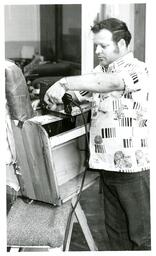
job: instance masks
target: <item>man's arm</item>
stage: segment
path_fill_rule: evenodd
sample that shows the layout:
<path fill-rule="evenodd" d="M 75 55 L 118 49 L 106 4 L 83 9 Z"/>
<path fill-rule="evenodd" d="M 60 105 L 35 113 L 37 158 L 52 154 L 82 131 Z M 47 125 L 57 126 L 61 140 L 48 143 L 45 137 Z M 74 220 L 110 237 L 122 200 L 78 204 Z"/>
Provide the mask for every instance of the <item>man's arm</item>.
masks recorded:
<path fill-rule="evenodd" d="M 124 83 L 122 79 L 118 74 L 108 73 L 90 73 L 92 74 L 88 74 L 79 76 L 73 76 L 67 77 L 65 78 L 66 82 L 64 85 L 65 86 L 65 90 L 78 91 L 87 91 L 101 93 L 115 91 L 123 91 L 124 89 Z"/>
<path fill-rule="evenodd" d="M 62 98 L 65 93 L 69 91 L 85 91 L 101 93 L 115 91 L 123 91 L 125 86 L 122 78 L 120 75 L 111 73 L 93 73 L 84 75 L 76 76 L 72 76 L 64 78 L 55 83 L 53 86 L 48 89 L 45 95 L 44 99 L 47 104 L 53 104 L 54 109 L 56 104 L 60 104 L 62 102 Z"/>

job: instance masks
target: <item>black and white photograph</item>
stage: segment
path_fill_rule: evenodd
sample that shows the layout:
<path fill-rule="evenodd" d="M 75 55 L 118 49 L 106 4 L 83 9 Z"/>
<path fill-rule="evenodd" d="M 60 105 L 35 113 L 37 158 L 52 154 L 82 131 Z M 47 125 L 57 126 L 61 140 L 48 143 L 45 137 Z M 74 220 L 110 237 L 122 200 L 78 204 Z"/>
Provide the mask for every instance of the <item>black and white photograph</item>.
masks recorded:
<path fill-rule="evenodd" d="M 3 182 L 5 189 L 5 221 L 4 233 L 5 249 L 6 253 L 29 252 L 43 253 L 48 252 L 54 255 L 65 253 L 102 253 L 111 253 L 118 254 L 123 253 L 137 255 L 152 255 L 154 246 L 152 217 L 153 199 L 151 184 L 154 180 L 152 174 L 154 170 L 151 165 L 153 161 L 151 151 L 154 139 L 151 134 L 151 129 L 154 123 L 152 101 L 154 97 L 152 77 L 151 52 L 154 41 L 150 45 L 149 40 L 155 29 L 150 22 L 151 3 L 147 1 L 126 2 L 106 1 L 58 1 L 20 1 L 10 1 L 3 3 L 4 59 L 4 99 L 3 103 L 4 121 L 4 145 L 3 149 L 5 173 Z"/>

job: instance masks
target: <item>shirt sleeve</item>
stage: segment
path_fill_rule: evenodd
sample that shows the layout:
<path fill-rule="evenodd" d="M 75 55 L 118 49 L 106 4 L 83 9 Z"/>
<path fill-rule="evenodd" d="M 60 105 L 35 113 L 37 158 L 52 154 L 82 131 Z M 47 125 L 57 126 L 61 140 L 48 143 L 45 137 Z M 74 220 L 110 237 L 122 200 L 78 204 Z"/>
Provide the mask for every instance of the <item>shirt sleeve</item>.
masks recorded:
<path fill-rule="evenodd" d="M 74 91 L 75 95 L 77 98 L 79 102 L 81 102 L 85 99 L 87 98 L 85 97 L 90 97 L 91 95 L 91 93 L 87 91 Z"/>
<path fill-rule="evenodd" d="M 125 93 L 135 92 L 145 88 L 146 87 L 148 83 L 147 82 L 149 78 L 148 71 L 146 66 L 145 63 L 141 62 L 140 63 L 136 65 L 132 64 L 131 65 L 120 72 L 119 71 L 119 75 L 123 81 L 124 85 L 124 93 L 127 94 Z"/>

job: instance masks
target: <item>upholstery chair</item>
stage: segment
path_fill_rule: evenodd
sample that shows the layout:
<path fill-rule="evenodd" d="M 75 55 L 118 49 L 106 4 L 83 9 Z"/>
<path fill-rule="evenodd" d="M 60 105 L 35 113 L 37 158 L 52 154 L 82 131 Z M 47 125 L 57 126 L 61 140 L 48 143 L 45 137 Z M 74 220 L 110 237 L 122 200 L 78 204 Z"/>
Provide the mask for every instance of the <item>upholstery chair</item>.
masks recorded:
<path fill-rule="evenodd" d="M 28 203 L 20 197 L 17 198 L 10 211 L 7 218 L 7 243 L 8 251 L 23 251 L 34 250 L 61 251 L 68 251 L 70 244 L 72 232 L 74 222 L 79 222 L 88 245 L 89 249 L 92 251 L 97 251 L 98 249 L 93 239 L 92 235 L 88 226 L 86 217 L 79 203 L 77 205 L 71 217 L 70 223 L 68 223 L 68 218 L 72 209 L 74 208 L 77 199 L 74 197 L 70 200 L 59 206 L 53 206 L 47 203 L 37 202 L 32 200 Z"/>
<path fill-rule="evenodd" d="M 69 201 L 60 206 L 52 206 L 52 205 L 40 202 L 28 201 L 22 198 L 18 197 L 8 213 L 7 222 L 7 244 L 8 250 L 15 251 L 13 250 L 23 251 L 30 250 L 45 249 L 48 251 L 52 249 L 58 249 L 62 251 L 65 232 L 67 221 L 71 207 L 71 202 Z"/>

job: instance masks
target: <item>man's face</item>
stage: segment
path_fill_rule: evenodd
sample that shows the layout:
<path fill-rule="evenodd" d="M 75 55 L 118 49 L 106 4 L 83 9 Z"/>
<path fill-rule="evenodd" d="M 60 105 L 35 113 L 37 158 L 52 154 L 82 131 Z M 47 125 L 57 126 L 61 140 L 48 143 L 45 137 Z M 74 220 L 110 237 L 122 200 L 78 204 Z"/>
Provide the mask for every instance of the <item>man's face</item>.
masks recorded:
<path fill-rule="evenodd" d="M 105 29 L 103 29 L 98 32 L 94 34 L 94 38 L 95 52 L 96 53 L 99 60 L 99 64 L 102 66 L 106 66 L 118 59 L 121 55 L 120 54 L 120 50 L 118 46 L 115 42 L 113 42 L 112 38 L 112 34 L 109 30 Z"/>

